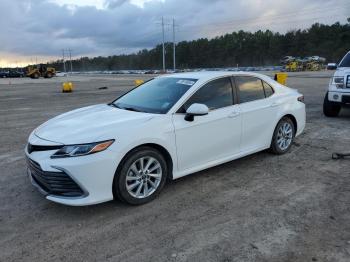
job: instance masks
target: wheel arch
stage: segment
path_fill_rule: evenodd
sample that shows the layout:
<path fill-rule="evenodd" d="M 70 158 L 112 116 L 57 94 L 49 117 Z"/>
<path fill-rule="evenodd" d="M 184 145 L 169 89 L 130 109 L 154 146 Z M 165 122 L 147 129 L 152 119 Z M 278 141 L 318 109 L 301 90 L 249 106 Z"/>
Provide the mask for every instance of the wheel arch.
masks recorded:
<path fill-rule="evenodd" d="M 170 153 L 169 152 L 165 147 L 159 144 L 155 143 L 145 143 L 138 145 L 129 150 L 123 157 L 121 161 L 120 161 L 116 170 L 116 174 L 119 171 L 122 165 L 125 160 L 131 153 L 139 148 L 144 147 L 149 147 L 154 149 L 160 152 L 164 157 L 166 161 L 167 165 L 168 176 L 167 178 L 172 180 L 173 178 L 173 164 L 174 166 L 173 160 Z"/>
<path fill-rule="evenodd" d="M 290 114 L 285 114 L 287 115 L 282 116 L 279 120 L 278 122 L 285 117 L 290 118 L 293 123 L 295 131 L 295 135 L 296 133 L 297 135 L 298 125 L 297 121 L 294 115 Z"/>
<path fill-rule="evenodd" d="M 275 129 L 276 129 L 278 124 L 282 119 L 286 117 L 290 119 L 293 123 L 294 128 L 295 130 L 295 134 L 297 134 L 297 130 L 298 126 L 297 121 L 294 115 L 293 115 L 289 113 L 287 114 L 285 114 L 278 118 L 277 122 L 275 124 L 271 138 L 270 147 L 271 145 L 273 140 Z"/>

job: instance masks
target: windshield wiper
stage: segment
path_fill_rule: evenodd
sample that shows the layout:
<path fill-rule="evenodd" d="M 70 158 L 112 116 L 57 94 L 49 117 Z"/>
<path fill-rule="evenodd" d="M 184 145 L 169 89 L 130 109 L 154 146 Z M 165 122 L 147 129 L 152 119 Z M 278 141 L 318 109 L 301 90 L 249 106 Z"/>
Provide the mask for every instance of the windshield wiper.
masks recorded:
<path fill-rule="evenodd" d="M 130 111 L 139 112 L 143 112 L 133 107 L 121 107 L 121 109 L 124 109 Z"/>
<path fill-rule="evenodd" d="M 109 105 L 117 108 L 120 109 L 131 111 L 138 112 L 144 112 L 134 107 L 130 107 L 130 106 L 123 107 L 119 105 L 114 103 L 110 103 Z"/>

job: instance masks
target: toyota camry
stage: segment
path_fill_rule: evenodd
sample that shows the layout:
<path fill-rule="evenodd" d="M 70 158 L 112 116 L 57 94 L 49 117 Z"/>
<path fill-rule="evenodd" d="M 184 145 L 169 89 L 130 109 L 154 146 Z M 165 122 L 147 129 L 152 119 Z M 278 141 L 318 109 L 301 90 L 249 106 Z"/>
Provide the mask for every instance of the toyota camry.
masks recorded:
<path fill-rule="evenodd" d="M 174 179 L 267 149 L 276 154 L 283 154 L 289 151 L 295 137 L 302 133 L 305 125 L 305 107 L 302 94 L 295 90 L 282 85 L 265 75 L 243 72 L 195 72 L 159 76 L 133 89 L 110 103 L 84 107 L 55 117 L 38 127 L 31 133 L 25 150 L 28 164 L 28 175 L 33 185 L 51 201 L 68 205 L 87 205 L 99 203 L 117 198 L 130 204 L 136 205 L 151 201 L 159 194 L 167 180 Z"/>

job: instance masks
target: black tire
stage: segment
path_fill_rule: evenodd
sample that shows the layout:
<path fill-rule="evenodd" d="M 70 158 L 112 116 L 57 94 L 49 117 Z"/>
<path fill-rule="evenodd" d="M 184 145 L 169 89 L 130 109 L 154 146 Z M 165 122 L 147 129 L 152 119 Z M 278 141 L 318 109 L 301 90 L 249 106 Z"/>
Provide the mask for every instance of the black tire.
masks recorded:
<path fill-rule="evenodd" d="M 330 117 L 334 117 L 338 116 L 341 109 L 341 106 L 336 104 L 337 103 L 332 102 L 328 100 L 328 92 L 327 92 L 324 99 L 323 108 L 323 112 L 325 116 Z"/>
<path fill-rule="evenodd" d="M 128 153 L 126 157 L 122 161 L 119 166 L 116 172 L 113 183 L 113 192 L 115 197 L 122 201 L 132 205 L 139 205 L 147 203 L 153 200 L 157 197 L 164 186 L 167 179 L 168 173 L 167 165 L 166 161 L 161 153 L 157 150 L 151 147 L 144 146 L 135 149 Z M 131 195 L 128 191 L 126 185 L 126 179 L 127 173 L 132 164 L 136 161 L 143 157 L 150 157 L 156 159 L 160 165 L 162 174 L 160 181 L 158 186 L 154 192 L 148 196 L 143 198 L 138 198 Z"/>
<path fill-rule="evenodd" d="M 280 155 L 287 153 L 290 149 L 293 143 L 295 135 L 295 127 L 293 121 L 288 117 L 283 117 L 278 123 L 274 131 L 273 136 L 271 143 L 270 150 L 273 154 Z M 279 132 L 280 128 L 285 124 L 291 125 L 290 126 L 292 131 L 291 132 L 291 140 L 288 146 L 289 147 L 283 148 L 282 149 L 278 143 Z"/>
<path fill-rule="evenodd" d="M 32 75 L 33 80 L 34 79 L 38 79 L 39 78 L 39 74 L 37 73 L 36 73 Z"/>

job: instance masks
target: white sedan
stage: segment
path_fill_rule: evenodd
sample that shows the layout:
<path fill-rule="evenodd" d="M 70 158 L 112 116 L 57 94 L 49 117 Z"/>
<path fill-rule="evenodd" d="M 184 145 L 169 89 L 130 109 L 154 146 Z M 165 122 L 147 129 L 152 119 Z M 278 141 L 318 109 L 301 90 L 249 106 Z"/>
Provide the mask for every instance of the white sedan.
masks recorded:
<path fill-rule="evenodd" d="M 80 206 L 100 203 L 117 198 L 130 204 L 141 204 L 151 201 L 159 194 L 167 179 L 174 179 L 269 148 L 274 154 L 284 154 L 291 148 L 294 137 L 302 133 L 305 125 L 305 108 L 302 95 L 296 91 L 280 84 L 268 77 L 260 74 L 241 72 L 197 72 L 166 75 L 155 78 L 132 90 L 109 104 L 102 104 L 82 108 L 57 116 L 38 127 L 30 135 L 26 149 L 29 176 L 32 183 L 50 200 L 63 204 Z"/>

